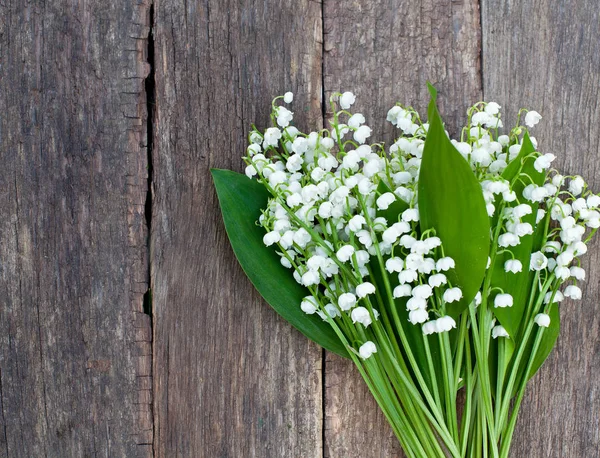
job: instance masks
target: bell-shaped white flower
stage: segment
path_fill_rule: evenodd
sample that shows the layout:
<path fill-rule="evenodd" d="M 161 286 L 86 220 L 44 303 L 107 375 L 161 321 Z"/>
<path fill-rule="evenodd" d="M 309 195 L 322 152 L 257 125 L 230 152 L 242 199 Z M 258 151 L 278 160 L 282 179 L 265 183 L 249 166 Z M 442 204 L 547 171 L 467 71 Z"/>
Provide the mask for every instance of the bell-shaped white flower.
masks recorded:
<path fill-rule="evenodd" d="M 504 268 L 505 272 L 517 273 L 522 271 L 522 265 L 521 261 L 514 259 L 510 259 L 512 260 L 507 260 L 504 265 Z"/>
<path fill-rule="evenodd" d="M 432 287 L 438 287 L 442 285 L 447 283 L 447 279 L 445 275 L 441 273 L 436 274 L 432 275 L 428 278 L 428 284 Z"/>
<path fill-rule="evenodd" d="M 372 341 L 366 341 L 359 349 L 359 354 L 361 358 L 366 360 L 367 359 L 371 357 L 374 353 L 377 353 L 377 349 L 375 345 Z"/>
<path fill-rule="evenodd" d="M 376 202 L 378 209 L 383 210 L 384 210 L 388 209 L 389 205 L 395 201 L 396 197 L 393 193 L 389 192 L 388 192 L 383 194 L 378 198 Z"/>
<path fill-rule="evenodd" d="M 353 309 L 351 313 L 351 318 L 354 323 L 360 323 L 364 326 L 367 327 L 372 323 L 372 319 L 370 313 L 365 307 L 360 306 Z"/>
<path fill-rule="evenodd" d="M 350 310 L 351 309 L 356 305 L 357 301 L 357 299 L 355 295 L 351 293 L 344 293 L 339 296 L 338 301 L 338 305 L 341 310 L 346 311 Z"/>
<path fill-rule="evenodd" d="M 407 297 L 411 296 L 412 290 L 412 286 L 406 283 L 396 286 L 393 291 L 393 297 L 396 298 Z"/>
<path fill-rule="evenodd" d="M 344 263 L 351 259 L 351 258 L 355 251 L 355 248 L 351 245 L 345 245 L 338 249 L 336 256 L 339 261 Z"/>
<path fill-rule="evenodd" d="M 444 316 L 439 318 L 434 322 L 436 323 L 435 327 L 435 331 L 438 333 L 450 331 L 451 329 L 456 328 L 456 323 L 454 319 L 450 316 Z"/>
<path fill-rule="evenodd" d="M 502 337 L 509 337 L 508 333 L 504 327 L 500 325 L 497 325 L 492 328 L 492 338 L 497 339 L 495 338 Z"/>
<path fill-rule="evenodd" d="M 449 270 L 450 269 L 455 268 L 455 260 L 450 257 L 445 257 L 438 259 L 436 263 L 436 270 L 440 272 Z"/>
<path fill-rule="evenodd" d="M 386 266 L 386 270 L 390 273 L 396 272 L 400 272 L 403 270 L 404 266 L 404 262 L 401 258 L 397 257 L 387 259 L 385 265 Z"/>
<path fill-rule="evenodd" d="M 526 126 L 531 128 L 538 124 L 542 117 L 537 111 L 528 111 L 525 117 L 525 122 Z"/>
<path fill-rule="evenodd" d="M 580 288 L 578 286 L 574 285 L 570 285 L 565 288 L 564 292 L 564 296 L 570 298 L 574 300 L 578 300 L 582 298 L 582 292 Z"/>
<path fill-rule="evenodd" d="M 314 297 L 315 296 L 307 296 L 302 300 L 301 305 L 301 309 L 304 313 L 309 314 L 313 314 L 318 310 L 318 306 L 317 301 Z"/>
<path fill-rule="evenodd" d="M 424 309 L 420 308 L 409 312 L 409 321 L 413 324 L 418 324 L 423 323 L 427 321 L 429 316 L 428 312 Z"/>
<path fill-rule="evenodd" d="M 513 299 L 512 295 L 506 293 L 496 294 L 494 301 L 494 306 L 498 308 L 511 307 L 512 307 L 513 303 Z"/>
<path fill-rule="evenodd" d="M 530 260 L 530 270 L 540 271 L 546 268 L 548 264 L 548 260 L 547 258 L 542 252 L 538 251 L 539 252 L 532 253 Z"/>
<path fill-rule="evenodd" d="M 551 319 L 550 321 L 550 316 L 544 313 L 539 313 L 534 317 L 534 321 L 538 326 L 543 327 L 547 327 L 550 325 Z"/>
<path fill-rule="evenodd" d="M 347 91 L 342 94 L 339 99 L 340 107 L 345 110 L 349 109 L 354 103 L 356 99 L 355 95 L 351 92 Z"/>
<path fill-rule="evenodd" d="M 444 292 L 443 297 L 443 298 L 446 303 L 450 303 L 458 301 L 462 298 L 462 293 L 461 289 L 457 287 L 453 287 L 453 288 L 448 289 Z"/>
<path fill-rule="evenodd" d="M 366 282 L 359 284 L 356 288 L 356 294 L 359 298 L 363 298 L 367 296 L 368 295 L 375 293 L 375 287 L 372 283 L 368 282 Z"/>

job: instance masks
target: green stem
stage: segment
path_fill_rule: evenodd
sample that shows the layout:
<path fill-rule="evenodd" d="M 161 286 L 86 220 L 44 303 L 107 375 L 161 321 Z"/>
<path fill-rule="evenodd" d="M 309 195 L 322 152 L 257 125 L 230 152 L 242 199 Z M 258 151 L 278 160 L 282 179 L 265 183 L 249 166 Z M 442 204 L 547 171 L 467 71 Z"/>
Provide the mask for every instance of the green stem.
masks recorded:
<path fill-rule="evenodd" d="M 520 342 L 514 361 L 511 366 L 511 371 L 502 399 L 502 403 L 499 423 L 498 424 L 498 432 L 504 424 L 508 416 L 513 389 L 518 376 L 521 375 L 526 381 L 527 377 L 527 374 L 519 374 L 519 370 L 521 359 L 523 356 L 530 336 L 535 324 L 532 318 L 527 323 L 523 337 Z M 554 279 L 554 275 L 551 275 L 544 284 L 541 291 L 536 304 L 532 310 L 537 310 L 542 303 L 545 295 L 552 282 Z"/>
<path fill-rule="evenodd" d="M 516 424 L 518 414 L 524 394 L 528 379 L 528 375 L 530 372 L 537 352 L 539 348 L 544 331 L 544 328 L 539 328 L 538 332 L 535 339 L 533 348 L 523 377 L 518 391 L 518 395 L 513 407 L 510 420 L 507 428 L 502 435 L 502 444 L 500 452 L 500 458 L 507 458 Z"/>
<path fill-rule="evenodd" d="M 483 303 L 480 306 L 480 311 L 481 327 L 478 327 L 475 311 L 473 306 L 469 307 L 471 317 L 472 331 L 474 335 L 474 344 L 477 362 L 478 378 L 478 395 L 481 402 L 483 404 L 482 413 L 487 421 L 483 425 L 488 427 L 482 432 L 484 440 L 487 440 L 487 434 L 489 429 L 489 440 L 491 447 L 492 457 L 498 458 L 497 442 L 495 431 L 491 395 L 491 389 L 489 375 L 489 367 L 487 363 L 488 355 L 482 348 L 482 344 L 485 344 L 485 331 L 489 332 L 489 326 L 487 326 L 487 320 L 484 314 L 487 310 L 482 309 Z M 486 448 L 486 455 L 487 457 L 487 446 Z"/>
<path fill-rule="evenodd" d="M 389 304 L 400 339 L 407 356 L 412 369 L 434 416 L 439 429 L 438 431 L 446 443 L 447 446 L 454 456 L 458 456 L 458 450 L 446 425 L 445 426 L 444 418 L 439 406 L 435 402 L 419 368 L 399 318 L 393 299 L 393 294 L 381 252 L 379 248 L 379 244 L 375 241 L 374 245 L 387 295 Z M 359 195 L 358 199 L 363 209 L 363 212 L 368 225 L 372 227 L 372 221 L 368 213 L 363 200 Z"/>
<path fill-rule="evenodd" d="M 456 400 L 455 377 L 454 377 L 448 333 L 442 333 L 437 335 L 439 336 L 439 341 L 444 380 L 446 411 L 447 422 L 451 433 L 454 438 L 456 443 L 458 443 L 458 430 L 457 421 Z"/>

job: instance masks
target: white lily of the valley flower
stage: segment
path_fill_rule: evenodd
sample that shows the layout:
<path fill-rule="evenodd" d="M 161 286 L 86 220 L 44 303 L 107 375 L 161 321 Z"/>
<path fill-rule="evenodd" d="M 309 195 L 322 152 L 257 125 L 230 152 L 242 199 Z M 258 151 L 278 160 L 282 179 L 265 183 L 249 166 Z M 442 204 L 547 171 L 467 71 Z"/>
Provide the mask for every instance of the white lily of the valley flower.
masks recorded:
<path fill-rule="evenodd" d="M 497 339 L 495 338 L 502 337 L 509 337 L 508 333 L 504 327 L 500 325 L 497 325 L 493 327 L 492 332 L 492 338 Z"/>
<path fill-rule="evenodd" d="M 352 217 L 348 223 L 348 226 L 351 231 L 354 232 L 361 230 L 362 226 L 366 224 L 366 219 L 361 215 L 354 215 L 356 216 Z"/>
<path fill-rule="evenodd" d="M 546 257 L 542 252 L 538 251 L 539 252 L 536 252 L 531 255 L 530 264 L 530 270 L 540 271 L 546 268 L 548 264 L 548 260 Z"/>
<path fill-rule="evenodd" d="M 365 125 L 361 125 L 363 126 L 358 127 L 354 133 L 353 136 L 354 140 L 360 144 L 361 144 L 365 143 L 367 138 L 371 136 L 371 132 L 372 132 L 371 128 Z"/>
<path fill-rule="evenodd" d="M 266 246 L 270 246 L 276 243 L 281 239 L 281 235 L 277 232 L 276 231 L 272 231 L 268 233 L 263 237 L 263 242 Z"/>
<path fill-rule="evenodd" d="M 498 244 L 500 247 L 504 247 L 515 246 L 519 245 L 520 241 L 519 237 L 515 234 L 508 232 L 507 233 L 501 234 L 498 239 Z"/>
<path fill-rule="evenodd" d="M 500 293 L 502 294 L 497 294 L 494 300 L 494 306 L 500 308 L 508 307 L 512 307 L 513 303 L 513 299 L 512 295 L 505 293 Z"/>
<path fill-rule="evenodd" d="M 522 271 L 522 265 L 521 261 L 513 259 L 511 260 L 507 260 L 504 265 L 505 272 L 508 272 L 517 273 Z"/>
<path fill-rule="evenodd" d="M 551 319 L 550 321 L 550 316 L 544 313 L 539 313 L 534 317 L 534 321 L 538 326 L 543 327 L 547 327 L 550 325 Z"/>
<path fill-rule="evenodd" d="M 431 297 L 433 293 L 432 287 L 426 284 L 420 284 L 422 285 L 415 286 L 412 290 L 412 295 L 415 297 L 423 299 L 427 299 Z"/>
<path fill-rule="evenodd" d="M 405 210 L 402 214 L 402 220 L 406 222 L 420 221 L 419 220 L 419 214 L 418 210 L 414 208 L 412 208 Z"/>
<path fill-rule="evenodd" d="M 582 192 L 585 186 L 585 182 L 581 176 L 576 176 L 570 181 L 569 186 L 569 192 L 570 192 L 575 196 L 579 196 Z"/>
<path fill-rule="evenodd" d="M 576 266 L 571 266 L 570 271 L 571 276 L 580 281 L 585 280 L 585 278 L 586 274 L 584 269 L 580 267 Z"/>
<path fill-rule="evenodd" d="M 318 307 L 316 299 L 312 296 L 307 296 L 302 300 L 301 305 L 301 309 L 304 313 L 309 314 L 314 314 L 318 309 Z"/>
<path fill-rule="evenodd" d="M 366 327 L 367 327 L 372 323 L 372 319 L 370 313 L 366 308 L 361 306 L 362 307 L 357 307 L 352 310 L 351 314 L 351 318 L 354 323 L 360 323 Z"/>
<path fill-rule="evenodd" d="M 452 317 L 448 316 L 444 316 L 435 320 L 435 331 L 438 333 L 450 331 L 451 329 L 456 328 L 456 323 L 454 319 Z"/>
<path fill-rule="evenodd" d="M 450 303 L 455 302 L 461 299 L 462 297 L 462 293 L 461 289 L 457 287 L 453 287 L 453 288 L 448 289 L 444 292 L 443 297 L 443 298 L 446 303 Z"/>
<path fill-rule="evenodd" d="M 428 278 L 428 284 L 432 287 L 438 287 L 442 285 L 447 283 L 447 279 L 445 275 L 441 273 L 436 274 L 432 275 Z"/>
<path fill-rule="evenodd" d="M 409 312 L 409 321 L 413 324 L 418 324 L 423 323 L 427 321 L 429 316 L 428 312 L 424 309 L 420 308 Z"/>
<path fill-rule="evenodd" d="M 407 297 L 411 296 L 412 290 L 412 289 L 411 285 L 407 284 L 402 284 L 397 286 L 396 286 L 393 291 L 393 296 L 394 298 Z"/>
<path fill-rule="evenodd" d="M 351 258 L 355 251 L 355 248 L 351 245 L 345 245 L 338 249 L 338 250 L 336 254 L 337 259 L 341 262 L 345 263 L 346 262 Z"/>
<path fill-rule="evenodd" d="M 270 146 L 275 147 L 278 145 L 278 141 L 281 137 L 282 135 L 281 131 L 277 128 L 275 127 L 271 127 L 273 128 L 268 128 L 265 132 L 263 146 L 265 148 Z"/>
<path fill-rule="evenodd" d="M 357 299 L 355 295 L 351 293 L 344 293 L 339 296 L 338 301 L 338 305 L 342 311 L 347 311 L 351 309 L 356 305 L 357 301 Z"/>
<path fill-rule="evenodd" d="M 363 298 L 367 296 L 368 295 L 375 293 L 375 287 L 372 283 L 368 282 L 366 282 L 359 284 L 356 288 L 356 294 L 359 298 Z"/>
<path fill-rule="evenodd" d="M 556 157 L 552 154 L 548 153 L 541 156 L 539 156 L 534 162 L 534 167 L 538 172 L 542 172 L 550 167 L 552 162 L 553 162 Z"/>
<path fill-rule="evenodd" d="M 570 285 L 565 288 L 564 292 L 564 296 L 570 298 L 574 300 L 578 300 L 582 298 L 582 293 L 581 289 L 577 286 L 573 285 Z"/>
<path fill-rule="evenodd" d="M 525 125 L 531 128 L 538 124 L 542 117 L 537 111 L 528 111 L 525 117 Z"/>
<path fill-rule="evenodd" d="M 289 126 L 290 121 L 293 119 L 293 113 L 286 108 L 282 106 L 278 107 L 276 112 L 277 114 L 277 124 L 281 127 L 285 128 L 285 127 Z"/>
<path fill-rule="evenodd" d="M 348 120 L 347 124 L 352 128 L 356 129 L 366 122 L 365 117 L 360 113 L 354 113 Z"/>
<path fill-rule="evenodd" d="M 378 209 L 383 210 L 384 210 L 388 209 L 389 205 L 395 201 L 396 197 L 393 193 L 389 192 L 388 192 L 383 194 L 378 198 L 376 202 Z"/>
<path fill-rule="evenodd" d="M 445 258 L 440 258 L 436 263 L 436 270 L 442 272 L 442 271 L 446 271 L 450 269 L 455 268 L 455 260 L 450 257 L 443 257 Z"/>
<path fill-rule="evenodd" d="M 369 358 L 375 353 L 377 353 L 377 349 L 375 344 L 371 341 L 368 341 L 361 345 L 359 349 L 359 354 L 361 358 L 365 360 Z"/>
<path fill-rule="evenodd" d="M 396 272 L 400 272 L 403 270 L 404 266 L 404 262 L 401 258 L 395 257 L 387 259 L 385 264 L 386 268 L 386 270 L 390 273 Z"/>
<path fill-rule="evenodd" d="M 341 108 L 346 110 L 350 108 L 354 103 L 356 99 L 355 95 L 351 92 L 344 92 L 340 97 L 339 101 L 340 105 Z"/>

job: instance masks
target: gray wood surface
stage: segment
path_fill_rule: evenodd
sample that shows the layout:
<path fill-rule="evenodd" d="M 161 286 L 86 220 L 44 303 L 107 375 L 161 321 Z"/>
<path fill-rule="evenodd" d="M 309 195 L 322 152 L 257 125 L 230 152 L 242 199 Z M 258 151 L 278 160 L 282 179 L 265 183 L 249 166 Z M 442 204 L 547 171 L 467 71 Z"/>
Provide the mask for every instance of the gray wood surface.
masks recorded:
<path fill-rule="evenodd" d="M 147 185 L 144 80 L 146 72 L 147 5 L 118 2 L 54 2 L 1 2 L 0 11 L 0 223 L 0 458 L 72 457 L 144 457 L 152 455 L 152 435 L 150 386 L 151 353 L 149 316 L 143 314 L 142 299 L 147 286 L 147 251 L 144 206 Z"/>
<path fill-rule="evenodd" d="M 505 118 L 513 125 L 517 109 L 522 106 L 540 112 L 543 118 L 533 131 L 541 150 L 557 155 L 556 166 L 567 173 L 581 173 L 587 180 L 594 191 L 600 190 L 600 106 L 598 102 L 600 83 L 600 55 L 597 50 L 600 34 L 600 16 L 597 2 L 557 2 L 549 0 L 523 1 L 484 0 L 482 7 L 484 97 L 488 100 L 494 100 L 505 107 Z M 600 354 L 598 350 L 600 342 L 600 244 L 597 237 L 582 265 L 587 271 L 587 280 L 582 287 L 584 294 L 581 301 L 565 301 L 561 307 L 562 328 L 557 347 L 529 387 L 519 420 L 512 453 L 514 457 L 546 458 L 579 457 L 600 458 Z"/>
<path fill-rule="evenodd" d="M 271 2 L 210 0 L 204 3 L 185 1 L 156 1 L 155 8 L 156 101 L 152 243 L 152 285 L 154 293 L 156 457 L 316 457 L 322 455 L 322 352 L 269 309 L 254 290 L 235 259 L 226 236 L 208 168 L 213 167 L 242 170 L 248 130 L 253 122 L 264 129 L 269 119 L 271 98 L 291 89 L 296 95 L 295 111 L 297 124 L 307 126 L 321 125 L 321 11 L 319 3 L 302 0 L 294 2 Z"/>
<path fill-rule="evenodd" d="M 535 131 L 541 150 L 556 153 L 560 167 L 585 174 L 594 190 L 600 190 L 600 108 L 597 101 L 600 84 L 600 14 L 594 2 L 556 2 L 549 0 L 421 0 L 410 2 L 387 0 L 267 0 L 145 0 L 97 2 L 0 2 L 0 222 L 0 458 L 67 457 L 378 458 L 403 456 L 385 420 L 350 362 L 320 350 L 276 315 L 256 293 L 236 262 L 226 237 L 209 172 L 210 166 L 240 171 L 249 125 L 267 126 L 271 97 L 293 90 L 296 125 L 308 129 L 326 125 L 329 93 L 351 89 L 377 140 L 391 141 L 395 131 L 383 119 L 396 100 L 425 112 L 427 79 L 438 86 L 442 112 L 452 132 L 464 121 L 466 107 L 482 98 L 500 102 L 509 121 L 521 105 L 537 110 L 545 117 Z M 529 388 L 518 425 L 512 457 L 600 458 L 600 355 L 597 350 L 600 330 L 600 243 L 596 242 L 584 264 L 589 271 L 582 302 L 564 302 L 562 332 L 558 346 Z M 147 302 L 144 314 L 144 295 L 151 286 L 154 300 Z"/>

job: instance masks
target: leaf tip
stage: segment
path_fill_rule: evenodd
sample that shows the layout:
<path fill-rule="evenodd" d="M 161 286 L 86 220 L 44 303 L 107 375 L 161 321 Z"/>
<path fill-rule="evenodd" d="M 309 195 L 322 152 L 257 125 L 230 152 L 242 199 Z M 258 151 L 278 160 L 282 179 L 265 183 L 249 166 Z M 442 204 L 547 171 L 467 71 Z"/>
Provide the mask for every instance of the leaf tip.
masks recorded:
<path fill-rule="evenodd" d="M 437 98 L 437 90 L 434 85 L 430 83 L 432 82 L 427 81 L 427 87 L 433 101 L 434 99 L 434 102 Z"/>

